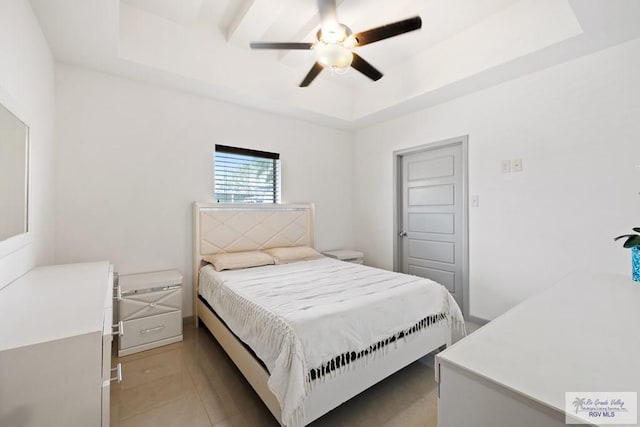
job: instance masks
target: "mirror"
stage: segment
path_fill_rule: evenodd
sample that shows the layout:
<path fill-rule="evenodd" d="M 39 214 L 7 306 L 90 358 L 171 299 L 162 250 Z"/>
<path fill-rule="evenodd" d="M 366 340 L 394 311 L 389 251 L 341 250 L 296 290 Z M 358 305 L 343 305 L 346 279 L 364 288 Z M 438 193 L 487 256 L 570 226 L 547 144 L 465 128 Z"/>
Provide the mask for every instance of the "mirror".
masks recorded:
<path fill-rule="evenodd" d="M 28 203 L 29 129 L 25 124 L 7 109 L 0 104 L 0 241 L 28 232 Z"/>

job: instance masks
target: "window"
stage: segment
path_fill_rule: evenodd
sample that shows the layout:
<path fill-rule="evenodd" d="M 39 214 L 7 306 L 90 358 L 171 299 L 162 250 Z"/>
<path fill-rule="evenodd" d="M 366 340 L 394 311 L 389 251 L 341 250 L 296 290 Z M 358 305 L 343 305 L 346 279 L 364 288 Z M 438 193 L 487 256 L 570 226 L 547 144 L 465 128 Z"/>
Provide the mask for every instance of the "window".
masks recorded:
<path fill-rule="evenodd" d="M 217 201 L 221 203 L 280 203 L 280 165 L 279 154 L 220 145 L 215 145 L 215 161 L 214 165 L 215 175 L 215 196 Z"/>

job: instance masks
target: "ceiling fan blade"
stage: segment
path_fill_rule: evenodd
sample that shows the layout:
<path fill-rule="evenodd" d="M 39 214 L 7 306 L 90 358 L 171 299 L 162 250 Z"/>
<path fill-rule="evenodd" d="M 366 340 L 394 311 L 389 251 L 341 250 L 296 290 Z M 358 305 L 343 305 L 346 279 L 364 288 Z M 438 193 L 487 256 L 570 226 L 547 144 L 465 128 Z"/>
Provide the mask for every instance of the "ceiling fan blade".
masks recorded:
<path fill-rule="evenodd" d="M 338 22 L 337 15 L 336 0 L 317 0 L 322 29 L 328 26 L 334 25 Z"/>
<path fill-rule="evenodd" d="M 361 57 L 355 53 L 353 53 L 353 59 L 351 65 L 351 67 L 368 77 L 374 81 L 376 81 L 383 77 L 382 73 Z"/>
<path fill-rule="evenodd" d="M 301 43 L 279 42 L 251 42 L 249 46 L 253 49 L 267 49 L 290 50 L 309 50 L 313 48 L 313 43 Z"/>
<path fill-rule="evenodd" d="M 309 86 L 312 81 L 316 78 L 323 69 L 323 66 L 317 62 L 316 62 L 308 73 L 305 77 L 303 81 L 301 82 L 300 87 L 305 87 Z"/>
<path fill-rule="evenodd" d="M 356 34 L 355 37 L 357 41 L 357 46 L 361 46 L 379 41 L 413 31 L 420 29 L 422 25 L 421 17 L 417 16 L 412 18 L 411 18 L 374 28 Z"/>

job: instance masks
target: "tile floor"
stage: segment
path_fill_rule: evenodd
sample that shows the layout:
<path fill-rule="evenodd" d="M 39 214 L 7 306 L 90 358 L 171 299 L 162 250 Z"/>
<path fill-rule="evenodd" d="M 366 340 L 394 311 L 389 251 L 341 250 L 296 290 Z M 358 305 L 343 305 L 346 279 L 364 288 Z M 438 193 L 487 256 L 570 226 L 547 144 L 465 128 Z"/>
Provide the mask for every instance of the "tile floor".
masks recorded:
<path fill-rule="evenodd" d="M 278 426 L 277 422 L 208 331 L 203 327 L 196 330 L 190 320 L 184 323 L 184 341 L 122 358 L 114 358 L 114 364 L 121 361 L 123 370 L 123 382 L 112 386 L 111 397 L 111 425 L 124 427 L 165 426 L 221 427 L 240 426 Z M 436 387 L 431 359 L 427 358 L 410 365 L 317 420 L 310 426 L 437 426 Z M 476 330 L 478 325 L 468 324 L 468 331 Z"/>

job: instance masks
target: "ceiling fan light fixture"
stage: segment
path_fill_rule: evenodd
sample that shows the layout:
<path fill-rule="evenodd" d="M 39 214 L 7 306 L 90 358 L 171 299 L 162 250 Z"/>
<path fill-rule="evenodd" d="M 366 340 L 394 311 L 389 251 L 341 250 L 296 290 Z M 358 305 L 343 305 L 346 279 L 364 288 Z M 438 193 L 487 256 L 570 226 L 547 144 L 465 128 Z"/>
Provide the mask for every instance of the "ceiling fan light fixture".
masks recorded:
<path fill-rule="evenodd" d="M 335 74 L 345 74 L 349 68 L 353 68 L 373 81 L 377 81 L 383 77 L 382 73 L 355 52 L 355 48 L 387 39 L 420 29 L 423 25 L 420 16 L 410 18 L 380 26 L 354 34 L 349 27 L 337 21 L 336 6 L 336 0 L 317 0 L 320 19 L 323 26 L 316 32 L 316 43 L 280 42 L 251 42 L 249 46 L 253 49 L 304 50 L 315 50 L 316 61 L 299 85 L 301 87 L 308 87 L 325 67 Z"/>
<path fill-rule="evenodd" d="M 316 60 L 324 67 L 333 70 L 343 70 L 349 68 L 353 59 L 353 55 L 352 50 L 356 43 L 353 33 L 350 28 L 343 24 L 335 23 L 335 24 L 321 28 L 317 33 L 316 37 L 317 41 L 315 45 Z"/>
<path fill-rule="evenodd" d="M 350 67 L 353 59 L 353 54 L 351 49 L 339 44 L 332 44 L 318 43 L 315 48 L 316 58 L 317 62 L 321 64 L 323 67 L 336 70 L 344 69 Z"/>
<path fill-rule="evenodd" d="M 353 36 L 353 32 L 350 28 L 343 24 L 337 23 L 322 28 L 317 32 L 316 37 L 319 42 L 323 42 L 329 44 L 334 44 L 338 43 L 341 44 L 347 41 L 347 39 Z"/>

